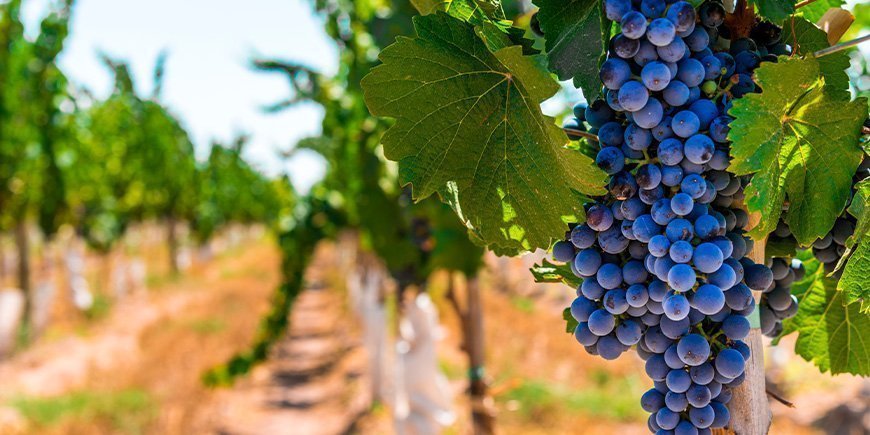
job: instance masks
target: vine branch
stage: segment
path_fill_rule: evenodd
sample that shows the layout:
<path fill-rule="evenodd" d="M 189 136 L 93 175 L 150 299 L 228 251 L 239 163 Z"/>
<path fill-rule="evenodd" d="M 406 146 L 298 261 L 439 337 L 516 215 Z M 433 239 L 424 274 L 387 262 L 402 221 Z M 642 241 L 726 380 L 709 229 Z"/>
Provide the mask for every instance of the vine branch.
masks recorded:
<path fill-rule="evenodd" d="M 870 34 L 862 36 L 852 40 L 841 43 L 835 45 L 815 52 L 813 54 L 816 58 L 835 53 L 860 44 L 869 40 L 870 40 Z"/>
<path fill-rule="evenodd" d="M 784 405 L 790 408 L 795 408 L 795 404 L 791 402 L 779 395 L 773 392 L 769 389 L 766 389 L 766 394 L 775 400 Z"/>
<path fill-rule="evenodd" d="M 813 3 L 817 1 L 818 0 L 804 0 L 795 4 L 795 9 L 799 9 L 800 8 L 808 5 Z"/>
<path fill-rule="evenodd" d="M 572 135 L 579 136 L 594 141 L 599 142 L 598 136 L 588 132 L 571 128 L 563 127 L 563 131 Z"/>

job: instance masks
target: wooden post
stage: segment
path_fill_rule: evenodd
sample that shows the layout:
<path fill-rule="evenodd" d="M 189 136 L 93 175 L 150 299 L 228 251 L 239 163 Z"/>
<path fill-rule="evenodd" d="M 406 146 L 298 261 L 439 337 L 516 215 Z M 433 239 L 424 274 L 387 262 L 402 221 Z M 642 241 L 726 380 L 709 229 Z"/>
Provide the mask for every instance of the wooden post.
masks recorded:
<path fill-rule="evenodd" d="M 484 376 L 485 347 L 484 343 L 483 312 L 477 277 L 468 277 L 466 294 L 467 300 L 466 314 L 468 322 L 467 333 L 467 350 L 469 358 L 470 392 L 474 430 L 475 434 L 485 435 L 494 433 L 494 420 L 491 409 L 490 399 L 487 395 L 487 385 Z"/>
<path fill-rule="evenodd" d="M 15 228 L 15 239 L 18 256 L 18 265 L 17 272 L 18 286 L 24 297 L 24 309 L 21 321 L 21 325 L 23 329 L 25 341 L 29 341 L 30 323 L 30 315 L 32 308 L 32 301 L 30 275 L 30 259 L 29 234 L 26 219 L 21 217 Z"/>
<path fill-rule="evenodd" d="M 454 276 L 450 275 L 448 282 L 447 297 L 456 312 L 461 324 L 463 335 L 462 347 L 468 356 L 469 372 L 469 394 L 471 405 L 473 435 L 488 435 L 493 434 L 495 430 L 493 409 L 491 399 L 488 395 L 488 387 L 484 374 L 485 353 L 483 319 L 483 312 L 478 283 L 476 277 L 468 277 L 465 286 L 465 308 L 463 309 L 455 290 Z"/>
<path fill-rule="evenodd" d="M 766 384 L 764 366 L 764 348 L 760 328 L 752 328 L 745 341 L 750 348 L 751 355 L 746 367 L 746 376 L 744 382 L 738 387 L 734 389 L 732 398 L 727 406 L 730 412 L 731 419 L 727 429 L 716 429 L 712 431 L 713 435 L 763 435 L 768 433 L 772 417 L 766 392 Z M 746 255 L 758 264 L 763 264 L 765 260 L 765 253 L 766 239 L 754 243 L 753 250 Z M 750 215 L 748 228 L 752 228 L 760 222 L 760 214 L 754 213 Z M 757 304 L 760 299 L 760 292 L 754 292 Z"/>
<path fill-rule="evenodd" d="M 167 219 L 166 226 L 167 224 L 167 237 L 169 256 L 170 273 L 174 276 L 179 273 L 178 254 L 178 241 L 176 223 L 175 217 L 170 215 Z"/>

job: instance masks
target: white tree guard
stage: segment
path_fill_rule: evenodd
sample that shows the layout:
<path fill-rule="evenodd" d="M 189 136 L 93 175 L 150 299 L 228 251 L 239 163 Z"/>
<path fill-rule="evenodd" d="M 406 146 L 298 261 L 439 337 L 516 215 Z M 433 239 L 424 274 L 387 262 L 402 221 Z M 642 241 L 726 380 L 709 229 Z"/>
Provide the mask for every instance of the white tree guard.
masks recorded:
<path fill-rule="evenodd" d="M 56 284 L 50 279 L 52 275 L 48 275 L 48 279 L 44 278 L 36 283 L 33 292 L 31 310 L 31 324 L 34 330 L 35 335 L 40 335 L 48 324 L 50 318 L 52 305 L 56 291 Z"/>
<path fill-rule="evenodd" d="M 146 281 L 147 277 L 147 267 L 145 262 L 142 258 L 137 256 L 130 260 L 128 272 L 129 272 L 129 281 L 131 288 L 131 292 L 135 294 L 145 292 L 147 289 Z"/>
<path fill-rule="evenodd" d="M 383 272 L 377 268 L 367 268 L 364 274 L 356 273 L 356 284 L 351 289 L 355 307 L 363 325 L 363 341 L 368 357 L 368 364 L 370 376 L 372 399 L 379 400 L 389 404 L 392 403 L 391 387 L 389 383 L 390 363 L 388 356 L 391 352 L 390 342 L 387 325 L 387 311 L 382 302 L 381 292 L 384 281 Z"/>
<path fill-rule="evenodd" d="M 67 246 L 64 253 L 64 264 L 66 269 L 67 285 L 70 289 L 72 302 L 77 308 L 84 311 L 91 308 L 94 302 L 94 298 L 89 285 L 84 276 L 85 263 L 84 258 L 83 246 L 75 240 L 71 240 Z"/>
<path fill-rule="evenodd" d="M 110 287 L 116 300 L 124 299 L 130 293 L 129 270 L 129 264 L 124 256 L 117 256 L 112 264 L 110 279 Z"/>
<path fill-rule="evenodd" d="M 400 338 L 396 345 L 397 357 L 395 374 L 396 378 L 396 402 L 394 406 L 396 432 L 400 435 L 434 435 L 440 433 L 443 428 L 453 423 L 457 418 L 452 406 L 452 396 L 447 379 L 438 369 L 436 343 L 442 334 L 438 321 L 437 311 L 428 294 L 422 293 L 411 301 L 405 304 L 403 317 L 399 326 Z"/>
<path fill-rule="evenodd" d="M 25 306 L 25 299 L 21 289 L 7 288 L 0 291 L 0 357 L 5 357 L 11 354 L 15 347 L 17 335 L 21 319 L 23 315 Z"/>

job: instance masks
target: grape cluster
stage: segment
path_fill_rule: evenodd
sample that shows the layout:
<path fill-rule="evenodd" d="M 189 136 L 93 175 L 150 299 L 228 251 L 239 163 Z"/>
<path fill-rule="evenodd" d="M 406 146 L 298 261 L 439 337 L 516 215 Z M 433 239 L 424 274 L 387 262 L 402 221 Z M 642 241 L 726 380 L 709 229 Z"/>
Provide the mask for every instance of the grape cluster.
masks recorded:
<path fill-rule="evenodd" d="M 804 276 L 805 271 L 800 261 L 796 259 L 791 260 L 791 265 L 784 259 L 774 259 L 770 265 L 775 277 L 775 285 L 765 290 L 760 301 L 760 312 L 761 330 L 766 336 L 777 337 L 782 331 L 782 320 L 792 317 L 797 313 L 798 307 L 796 298 L 789 293 L 793 282 L 801 280 Z M 840 217 L 836 220 L 830 232 L 812 244 L 812 251 L 817 260 L 821 262 L 826 273 L 833 273 L 837 279 L 842 273 L 842 269 L 835 270 L 846 249 L 845 245 L 847 240 L 855 233 L 857 221 L 848 211 L 844 211 Z M 769 237 L 773 241 L 798 245 L 786 222 L 780 220 L 776 228 Z M 855 185 L 870 175 L 870 159 L 865 158 L 853 177 L 853 196 Z"/>
<path fill-rule="evenodd" d="M 720 3 L 706 2 L 697 9 L 685 1 L 667 3 L 663 0 L 604 0 L 607 17 L 621 24 L 621 32 L 611 40 L 609 54 L 600 71 L 603 98 L 575 108 L 575 117 L 564 124 L 572 130 L 586 130 L 598 136 L 597 165 L 609 175 L 608 194 L 586 207 L 587 222 L 571 226 L 564 240 L 553 245 L 554 259 L 569 263 L 573 272 L 584 279 L 570 310 L 578 324 L 574 336 L 590 353 L 613 360 L 634 346 L 655 386 L 641 397 L 641 406 L 651 414 L 647 424 L 653 433 L 693 434 L 710 433 L 710 428 L 724 427 L 730 419 L 727 407 L 732 389 L 743 382 L 750 347 L 742 341 L 750 332 L 747 316 L 756 308 L 752 292 L 777 289 L 773 270 L 746 257 L 753 244 L 742 232 L 749 222 L 746 212 L 731 205 L 742 201 L 744 180 L 726 172 L 729 162 L 727 135 L 731 118 L 725 115 L 733 99 L 757 90 L 750 75 L 763 58 L 754 39 L 721 40 L 719 30 L 726 14 Z M 760 34 L 773 40 L 771 26 L 756 26 L 768 29 Z"/>
<path fill-rule="evenodd" d="M 760 300 L 760 329 L 763 334 L 770 337 L 777 337 L 783 331 L 782 321 L 796 315 L 798 310 L 798 300 L 791 292 L 792 283 L 803 279 L 805 272 L 802 262 L 798 259 L 773 258 L 769 264 L 773 275 L 774 281 L 772 285 L 765 289 Z"/>
<path fill-rule="evenodd" d="M 812 249 L 814 255 L 824 266 L 826 272 L 833 272 L 846 250 L 846 242 L 855 232 L 857 221 L 848 211 L 844 211 L 841 216 L 837 219 L 831 231 L 824 237 L 814 242 Z M 870 176 L 870 159 L 865 158 L 862 162 L 853 178 L 853 188 L 852 195 L 855 194 L 854 187 L 857 183 Z M 842 268 L 836 273 L 841 274 Z"/>

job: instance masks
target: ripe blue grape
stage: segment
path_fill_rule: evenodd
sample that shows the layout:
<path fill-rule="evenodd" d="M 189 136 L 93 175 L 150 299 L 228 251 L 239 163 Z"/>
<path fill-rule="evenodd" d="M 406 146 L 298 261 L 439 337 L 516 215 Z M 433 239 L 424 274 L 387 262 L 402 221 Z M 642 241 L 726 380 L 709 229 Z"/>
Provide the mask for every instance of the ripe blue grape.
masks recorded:
<path fill-rule="evenodd" d="M 602 82 L 608 89 L 615 90 L 619 90 L 621 86 L 631 78 L 631 69 L 629 65 L 625 60 L 617 58 L 610 58 L 602 64 L 599 74 Z"/>
<path fill-rule="evenodd" d="M 575 254 L 574 247 L 569 241 L 560 240 L 553 245 L 552 251 L 553 259 L 560 262 L 568 262 L 573 260 Z"/>
<path fill-rule="evenodd" d="M 675 37 L 672 42 L 664 46 L 657 47 L 656 52 L 661 60 L 665 62 L 672 63 L 678 62 L 680 60 L 685 57 L 687 47 L 682 38 Z M 672 71 L 672 74 L 668 77 L 671 79 L 675 77 L 676 71 Z"/>
<path fill-rule="evenodd" d="M 649 129 L 658 125 L 661 121 L 663 117 L 664 109 L 661 103 L 655 98 L 648 98 L 647 103 L 642 108 L 637 111 L 633 112 L 634 122 L 640 127 Z"/>
<path fill-rule="evenodd" d="M 584 276 L 591 276 L 595 275 L 601 265 L 602 259 L 598 251 L 594 249 L 584 249 L 577 254 L 574 260 L 574 266 L 579 273 Z"/>
<path fill-rule="evenodd" d="M 681 320 L 687 317 L 691 308 L 687 298 L 681 294 L 674 294 L 674 295 L 667 296 L 662 304 L 665 316 L 673 320 Z M 671 273 L 668 274 L 670 279 L 674 269 L 684 265 L 678 265 L 671 269 Z M 671 279 L 668 280 L 671 287 L 675 287 L 671 283 Z M 684 285 L 681 281 L 678 285 Z"/>
<path fill-rule="evenodd" d="M 591 247 L 595 242 L 597 235 L 595 230 L 594 230 L 586 224 L 582 224 L 574 227 L 571 231 L 570 236 L 570 242 L 576 247 L 580 249 L 585 249 Z"/>
<path fill-rule="evenodd" d="M 601 149 L 596 156 L 596 164 L 605 172 L 609 174 L 614 174 L 619 172 L 624 168 L 625 160 L 624 154 L 622 152 L 618 147 L 612 146 L 608 146 Z"/>
<path fill-rule="evenodd" d="M 700 121 L 697 116 L 691 111 L 686 110 L 677 113 L 673 118 L 672 127 L 673 132 L 678 136 L 684 138 L 688 138 L 698 132 L 700 125 Z M 684 151 L 687 157 L 689 152 L 688 143 L 687 141 Z"/>
<path fill-rule="evenodd" d="M 687 2 L 683 1 L 678 1 L 669 7 L 666 15 L 667 19 L 673 23 L 677 32 L 685 32 L 691 29 L 694 25 L 696 17 L 696 14 L 693 6 Z"/>
<path fill-rule="evenodd" d="M 724 349 L 715 357 L 715 367 L 718 373 L 730 378 L 735 378 L 743 373 L 745 368 L 745 361 L 741 353 L 734 349 Z"/>
<path fill-rule="evenodd" d="M 677 78 L 691 88 L 700 85 L 703 81 L 706 74 L 703 64 L 699 61 L 692 58 L 682 59 L 678 64 L 678 71 Z"/>
<path fill-rule="evenodd" d="M 589 316 L 588 322 L 588 326 L 591 332 L 599 337 L 604 336 L 612 332 L 615 326 L 615 320 L 612 314 L 603 309 L 598 309 Z"/>
<path fill-rule="evenodd" d="M 649 23 L 647 30 L 647 39 L 654 45 L 659 47 L 669 45 L 673 40 L 676 33 L 676 28 L 672 22 L 665 18 L 656 18 Z"/>
<path fill-rule="evenodd" d="M 599 338 L 599 337 L 590 331 L 586 322 L 581 322 L 575 327 L 574 334 L 575 339 L 582 345 L 585 346 L 592 346 L 596 344 Z"/>
<path fill-rule="evenodd" d="M 725 295 L 721 288 L 713 284 L 704 284 L 697 289 L 692 300 L 692 306 L 702 313 L 709 316 L 718 313 L 725 305 Z"/>
<path fill-rule="evenodd" d="M 652 134 L 649 129 L 645 129 L 637 126 L 637 125 L 633 123 L 625 128 L 624 135 L 624 143 L 628 145 L 628 147 L 634 150 L 641 151 L 646 150 L 652 142 Z"/>
<path fill-rule="evenodd" d="M 641 77 L 644 84 L 650 91 L 662 91 L 670 82 L 670 70 L 663 62 L 653 61 L 644 66 L 641 72 Z"/>
<path fill-rule="evenodd" d="M 611 263 L 608 263 L 601 265 L 596 274 L 597 280 L 599 285 L 606 289 L 614 289 L 619 287 L 622 282 L 622 270 L 618 265 Z"/>
<path fill-rule="evenodd" d="M 645 16 L 639 12 L 635 11 L 631 11 L 621 16 L 621 26 L 622 34 L 631 39 L 638 39 L 645 35 L 647 27 L 647 20 Z"/>
<path fill-rule="evenodd" d="M 715 145 L 711 139 L 705 134 L 694 134 L 685 142 L 684 149 L 685 156 L 690 162 L 701 165 L 708 162 L 712 157 L 715 150 Z M 694 113 L 692 112 L 680 112 L 683 113 Z M 696 115 L 695 117 L 696 121 L 698 119 Z"/>
<path fill-rule="evenodd" d="M 683 240 L 679 240 L 672 244 L 670 248 L 669 254 L 671 259 L 677 263 L 689 263 L 692 258 L 694 250 L 693 246 L 688 242 Z"/>
<path fill-rule="evenodd" d="M 713 243 L 706 242 L 699 244 L 695 250 L 693 261 L 694 266 L 702 273 L 712 273 L 717 271 L 722 266 L 724 259 L 721 250 Z M 700 237 L 704 238 L 701 233 L 697 231 L 697 225 L 696 228 L 696 233 Z M 707 217 L 703 216 L 697 220 L 699 222 Z"/>

